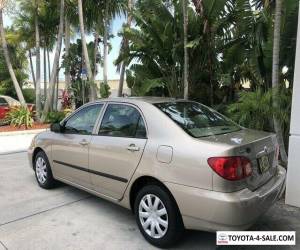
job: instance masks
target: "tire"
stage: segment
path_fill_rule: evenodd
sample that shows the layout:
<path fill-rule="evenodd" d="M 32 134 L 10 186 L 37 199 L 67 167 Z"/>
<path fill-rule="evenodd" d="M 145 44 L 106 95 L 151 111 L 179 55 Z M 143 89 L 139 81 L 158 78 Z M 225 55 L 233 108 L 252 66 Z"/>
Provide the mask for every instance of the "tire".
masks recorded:
<path fill-rule="evenodd" d="M 167 190 L 157 185 L 153 184 L 144 187 L 139 191 L 135 200 L 134 207 L 134 211 L 136 219 L 139 229 L 146 240 L 151 244 L 157 247 L 164 248 L 171 247 L 169 246 L 173 245 L 182 237 L 184 228 L 183 225 L 182 218 L 176 203 Z M 151 202 L 149 207 L 149 201 Z"/>
<path fill-rule="evenodd" d="M 46 189 L 50 189 L 54 187 L 56 183 L 55 179 L 53 177 L 50 165 L 48 158 L 44 152 L 43 151 L 39 151 L 36 156 L 34 161 L 34 165 L 35 175 L 37 181 L 40 187 Z"/>

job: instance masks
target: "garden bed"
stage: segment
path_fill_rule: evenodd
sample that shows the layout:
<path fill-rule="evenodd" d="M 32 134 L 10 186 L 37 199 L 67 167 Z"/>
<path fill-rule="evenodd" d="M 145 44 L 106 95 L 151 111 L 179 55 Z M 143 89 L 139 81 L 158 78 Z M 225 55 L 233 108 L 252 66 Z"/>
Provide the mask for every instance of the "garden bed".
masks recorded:
<path fill-rule="evenodd" d="M 35 130 L 46 129 L 50 127 L 50 124 L 34 123 L 32 127 L 26 129 L 25 126 L 17 127 L 16 127 L 9 125 L 4 126 L 0 126 L 0 133 L 3 132 L 9 132 L 20 131 Z"/>

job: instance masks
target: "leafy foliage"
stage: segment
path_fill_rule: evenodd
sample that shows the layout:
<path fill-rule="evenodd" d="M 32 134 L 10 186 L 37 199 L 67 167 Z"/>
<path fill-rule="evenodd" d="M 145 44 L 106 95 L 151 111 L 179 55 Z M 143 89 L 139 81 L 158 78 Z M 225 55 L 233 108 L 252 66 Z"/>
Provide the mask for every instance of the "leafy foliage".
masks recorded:
<path fill-rule="evenodd" d="M 109 85 L 104 83 L 101 83 L 100 86 L 100 94 L 102 98 L 108 98 L 110 95 L 111 94 Z"/>
<path fill-rule="evenodd" d="M 26 107 L 22 106 L 20 107 L 16 107 L 11 110 L 7 115 L 7 119 L 9 120 L 10 124 L 16 127 L 26 126 L 25 127 L 26 129 L 33 126 L 33 122 L 34 122 L 33 118 L 33 114 L 32 110 L 30 110 Z"/>
<path fill-rule="evenodd" d="M 240 124 L 245 127 L 261 130 L 269 131 L 273 131 L 273 125 L 272 119 L 275 115 L 281 123 L 282 128 L 283 127 L 285 136 L 287 139 L 289 132 L 289 127 L 291 108 L 291 98 L 292 92 L 288 89 L 283 89 L 277 92 L 278 94 L 276 98 L 279 100 L 279 108 L 275 109 L 272 104 L 272 90 L 265 92 L 261 89 L 257 89 L 257 90 L 249 92 L 245 92 L 241 93 L 238 102 L 229 105 L 227 112 L 227 115 Z"/>
<path fill-rule="evenodd" d="M 62 121 L 66 116 L 66 113 L 62 111 L 62 112 L 53 111 L 48 113 L 45 121 L 47 123 L 58 123 Z"/>

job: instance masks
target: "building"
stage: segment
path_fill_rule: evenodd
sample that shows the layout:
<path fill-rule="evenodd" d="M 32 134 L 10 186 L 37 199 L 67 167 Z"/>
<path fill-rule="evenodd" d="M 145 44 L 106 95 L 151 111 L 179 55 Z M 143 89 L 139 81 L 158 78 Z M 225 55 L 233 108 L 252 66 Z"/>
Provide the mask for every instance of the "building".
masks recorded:
<path fill-rule="evenodd" d="M 299 10 L 298 24 L 297 47 L 295 66 L 294 80 L 293 93 L 292 107 L 291 120 L 290 134 L 289 147 L 289 159 L 287 177 L 286 200 L 287 204 L 295 206 L 300 207 L 300 12 Z"/>

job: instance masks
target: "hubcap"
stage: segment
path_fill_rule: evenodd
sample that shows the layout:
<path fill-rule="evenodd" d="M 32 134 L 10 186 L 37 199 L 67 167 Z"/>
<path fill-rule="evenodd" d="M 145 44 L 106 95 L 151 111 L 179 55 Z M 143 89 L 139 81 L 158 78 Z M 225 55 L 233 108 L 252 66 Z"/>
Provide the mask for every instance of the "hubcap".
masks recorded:
<path fill-rule="evenodd" d="M 166 234 L 168 227 L 168 216 L 167 211 L 164 204 L 163 203 L 156 195 L 150 194 L 146 194 L 141 200 L 139 206 L 139 218 L 142 226 L 144 230 L 147 234 L 153 238 L 161 238 Z"/>
<path fill-rule="evenodd" d="M 38 157 L 37 161 L 36 159 L 36 172 L 37 178 L 39 182 L 39 183 L 44 184 L 46 182 L 47 176 L 47 168 L 45 160 L 41 157 Z"/>

